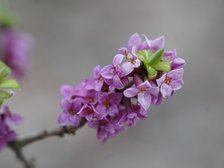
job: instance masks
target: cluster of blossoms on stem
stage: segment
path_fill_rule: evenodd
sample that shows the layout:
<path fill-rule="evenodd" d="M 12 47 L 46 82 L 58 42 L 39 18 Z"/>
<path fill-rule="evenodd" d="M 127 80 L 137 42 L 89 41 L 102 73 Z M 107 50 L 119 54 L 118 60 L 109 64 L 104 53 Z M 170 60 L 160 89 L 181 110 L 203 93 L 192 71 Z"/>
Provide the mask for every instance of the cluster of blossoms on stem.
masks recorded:
<path fill-rule="evenodd" d="M 13 77 L 14 77 L 21 82 L 23 81 L 26 76 L 27 70 L 28 70 L 29 60 L 33 42 L 32 38 L 29 34 L 18 32 L 14 30 L 11 28 L 6 27 L 2 27 L 1 29 L 0 27 L 0 60 L 4 62 L 7 66 L 9 66 L 12 71 L 12 73 Z"/>
<path fill-rule="evenodd" d="M 0 151 L 10 142 L 16 139 L 17 135 L 15 131 L 12 128 L 13 125 L 17 125 L 22 123 L 23 120 L 21 116 L 17 114 L 11 113 L 8 106 L 3 106 L 2 111 L 0 115 Z"/>
<path fill-rule="evenodd" d="M 14 20 L 12 16 L 8 10 L 0 3 L 0 109 L 1 107 L 0 114 L 0 150 L 7 146 L 8 143 L 16 139 L 17 135 L 15 131 L 11 126 L 20 124 L 23 120 L 21 116 L 17 114 L 11 113 L 11 112 L 8 106 L 2 106 L 5 100 L 11 98 L 14 94 L 16 90 L 20 89 L 20 85 L 18 81 L 22 82 L 25 78 L 28 66 L 28 62 L 30 54 L 32 43 L 32 37 L 25 33 L 21 33 L 14 30 Z M 13 76 L 16 80 L 12 78 Z"/>
<path fill-rule="evenodd" d="M 165 99 L 173 95 L 175 91 L 179 90 L 183 84 L 183 77 L 185 60 L 177 57 L 176 49 L 168 51 L 164 49 L 165 42 L 163 36 L 157 38 L 153 40 L 148 39 L 145 35 L 140 36 L 139 34 L 135 33 L 129 38 L 127 46 L 119 49 L 112 62 L 112 64 L 102 67 L 99 65 L 94 68 L 93 77 L 91 78 L 87 78 L 77 86 L 63 85 L 60 90 L 63 97 L 61 101 L 62 112 L 57 119 L 60 125 L 68 125 L 76 127 L 80 124 L 80 120 L 85 119 L 89 127 L 97 129 L 97 136 L 103 143 L 109 138 L 130 127 L 136 125 L 136 121 L 145 119 L 152 104 L 157 105 L 161 104 Z"/>
<path fill-rule="evenodd" d="M 22 82 L 26 76 L 27 70 L 28 72 L 29 59 L 30 57 L 33 44 L 33 40 L 32 36 L 27 33 L 17 32 L 14 28 L 16 21 L 15 17 L 14 17 L 4 4 L 0 3 L 0 61 L 4 62 L 12 71 L 12 75 L 19 81 Z"/>

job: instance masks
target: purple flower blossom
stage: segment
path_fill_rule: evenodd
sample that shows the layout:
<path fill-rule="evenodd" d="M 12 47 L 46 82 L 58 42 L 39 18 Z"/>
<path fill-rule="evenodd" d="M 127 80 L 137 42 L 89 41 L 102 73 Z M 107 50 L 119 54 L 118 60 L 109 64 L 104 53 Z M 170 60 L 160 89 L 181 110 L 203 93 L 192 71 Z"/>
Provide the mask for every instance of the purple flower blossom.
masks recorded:
<path fill-rule="evenodd" d="M 86 96 L 87 92 L 86 87 L 85 89 L 86 85 L 86 81 L 83 82 L 79 85 L 75 87 L 69 85 L 65 85 L 61 86 L 60 92 L 64 98 L 69 99 L 75 99 L 76 97 L 85 96 Z"/>
<path fill-rule="evenodd" d="M 172 95 L 174 91 L 179 90 L 182 86 L 184 82 L 183 81 L 183 77 L 184 69 L 182 68 L 178 69 L 176 69 L 169 72 L 169 73 L 162 75 L 158 80 L 157 78 L 157 83 L 160 88 L 160 91 L 163 97 L 165 98 Z"/>
<path fill-rule="evenodd" d="M 100 93 L 98 97 L 99 97 L 99 105 L 98 103 L 96 110 L 97 108 L 97 110 L 100 114 L 100 115 L 104 117 L 108 115 L 110 116 L 114 116 L 119 113 L 119 105 L 121 101 L 122 97 L 122 94 L 118 93 L 113 93 L 109 94 L 105 93 Z"/>
<path fill-rule="evenodd" d="M 31 36 L 27 34 L 23 33 L 19 33 L 9 29 L 10 30 L 5 30 L 1 32 L 0 41 L 1 51 L 4 52 L 0 54 L 0 59 L 4 62 L 12 69 L 13 75 L 17 80 L 22 81 L 23 81 L 26 75 L 28 68 L 29 64 L 29 60 L 33 42 L 33 40 Z"/>
<path fill-rule="evenodd" d="M 127 89 L 124 91 L 124 95 L 129 98 L 134 97 L 137 95 L 139 104 L 146 110 L 148 110 L 152 102 L 154 102 L 155 98 L 157 97 L 159 92 L 159 89 L 160 88 L 151 86 L 151 85 L 147 80 L 136 87 L 134 87 Z"/>
<path fill-rule="evenodd" d="M 11 128 L 12 125 L 17 124 L 21 124 L 22 120 L 23 120 L 21 116 L 17 114 L 11 113 L 8 106 L 4 106 L 2 111 L 3 111 L 0 115 L 0 152 L 8 143 L 9 142 L 15 140 L 17 136 L 16 132 Z"/>
<path fill-rule="evenodd" d="M 142 120 L 146 119 L 147 117 L 147 111 L 145 109 L 138 105 L 130 105 L 126 107 L 125 106 L 125 110 L 124 108 L 122 112 L 123 113 L 118 123 L 117 124 L 121 126 L 123 126 L 127 123 L 129 127 L 134 126 L 136 125 L 137 121 L 141 119 Z"/>
<path fill-rule="evenodd" d="M 23 118 L 19 115 L 15 113 L 12 113 L 10 110 L 8 106 L 3 106 L 3 111 L 2 118 L 3 116 L 6 124 L 7 122 L 7 125 L 18 125 L 22 123 L 23 122 Z"/>
<path fill-rule="evenodd" d="M 122 89 L 124 86 L 121 80 L 121 77 L 125 76 L 124 72 L 121 67 L 120 65 L 124 57 L 124 55 L 119 54 L 115 55 L 115 56 L 113 60 L 112 65 L 108 65 L 103 68 L 102 71 L 102 77 L 105 78 L 105 82 L 112 87 L 119 89 Z"/>
<path fill-rule="evenodd" d="M 126 62 L 122 64 L 122 68 L 125 74 L 131 74 L 129 73 L 133 72 L 134 69 L 140 67 L 141 63 L 140 59 L 137 58 L 139 57 L 129 54 L 126 56 L 127 61 L 128 62 Z"/>
<path fill-rule="evenodd" d="M 91 82 L 87 85 L 87 89 L 95 89 L 97 91 L 101 91 L 102 88 L 104 83 L 104 80 L 101 74 L 102 72 L 102 67 L 99 65 L 95 67 L 94 70 L 93 76 L 93 80 L 91 80 Z"/>
<path fill-rule="evenodd" d="M 123 127 L 119 126 L 116 124 L 116 120 L 113 119 L 115 118 L 110 118 L 112 119 L 105 119 L 94 121 L 88 123 L 89 127 L 94 128 L 98 129 L 97 130 L 97 137 L 100 141 L 104 143 L 107 139 L 114 136 L 118 133 L 124 129 Z"/>
<path fill-rule="evenodd" d="M 80 111 L 78 113 L 79 116 L 86 118 L 87 121 L 92 121 L 93 119 L 100 118 L 99 112 L 96 110 L 94 106 L 90 105 L 84 105 Z"/>
<path fill-rule="evenodd" d="M 76 98 L 73 100 L 62 99 L 61 104 L 61 106 L 63 110 L 63 112 L 59 115 L 58 120 L 59 124 L 64 126 L 65 125 L 70 125 L 75 127 L 79 125 L 81 117 L 78 115 L 77 114 L 81 109 L 84 102 L 84 100 L 80 98 Z"/>
<path fill-rule="evenodd" d="M 0 151 L 4 149 L 6 146 L 8 142 L 15 140 L 17 136 L 15 131 L 10 128 L 9 126 L 2 122 L 0 122 Z"/>
<path fill-rule="evenodd" d="M 86 96 L 85 97 L 85 101 L 87 104 L 94 105 L 98 102 L 98 92 L 94 90 L 88 90 Z"/>

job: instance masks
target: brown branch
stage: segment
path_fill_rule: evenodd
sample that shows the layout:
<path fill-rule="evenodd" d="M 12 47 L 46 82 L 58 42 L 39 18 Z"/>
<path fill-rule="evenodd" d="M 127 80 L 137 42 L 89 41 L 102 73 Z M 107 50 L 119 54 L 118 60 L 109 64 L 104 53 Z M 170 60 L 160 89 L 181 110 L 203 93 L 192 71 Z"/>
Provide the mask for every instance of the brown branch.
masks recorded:
<path fill-rule="evenodd" d="M 32 160 L 27 159 L 23 153 L 23 149 L 24 147 L 33 143 L 47 138 L 56 136 L 58 137 L 62 137 L 67 134 L 72 135 L 70 134 L 75 135 L 76 131 L 85 125 L 86 121 L 87 120 L 83 119 L 80 121 L 80 125 L 76 127 L 68 126 L 59 127 L 55 129 L 51 130 L 45 130 L 41 132 L 34 135 L 29 136 L 24 138 L 18 139 L 9 143 L 8 146 L 15 154 L 17 158 L 24 166 L 24 168 L 33 168 L 35 167 Z"/>
<path fill-rule="evenodd" d="M 27 159 L 23 152 L 23 149 L 18 145 L 16 141 L 12 142 L 11 141 L 8 145 L 8 146 L 15 154 L 18 160 L 23 164 L 24 168 L 35 168 L 35 166 L 32 159 Z"/>

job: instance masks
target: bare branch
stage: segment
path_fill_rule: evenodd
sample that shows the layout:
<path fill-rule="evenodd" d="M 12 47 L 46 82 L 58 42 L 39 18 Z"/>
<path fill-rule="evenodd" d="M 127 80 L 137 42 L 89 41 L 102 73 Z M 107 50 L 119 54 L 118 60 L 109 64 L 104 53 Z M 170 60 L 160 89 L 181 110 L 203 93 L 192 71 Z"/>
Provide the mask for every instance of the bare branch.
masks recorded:
<path fill-rule="evenodd" d="M 18 160 L 22 162 L 24 166 L 24 168 L 35 168 L 32 159 L 27 159 L 23 153 L 23 149 L 24 147 L 33 143 L 47 138 L 56 136 L 58 137 L 62 137 L 67 134 L 72 135 L 70 134 L 75 135 L 76 131 L 85 125 L 86 121 L 87 120 L 83 119 L 80 121 L 80 125 L 76 127 L 68 126 L 59 127 L 52 130 L 45 130 L 41 132 L 34 135 L 29 136 L 24 138 L 18 139 L 9 143 L 8 146 L 15 154 Z"/>

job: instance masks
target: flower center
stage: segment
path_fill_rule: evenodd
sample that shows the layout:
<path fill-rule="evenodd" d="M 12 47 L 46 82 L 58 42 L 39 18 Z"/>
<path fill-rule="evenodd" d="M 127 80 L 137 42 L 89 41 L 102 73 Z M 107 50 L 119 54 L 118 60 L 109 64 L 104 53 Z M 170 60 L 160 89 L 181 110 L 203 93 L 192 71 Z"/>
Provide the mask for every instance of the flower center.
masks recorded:
<path fill-rule="evenodd" d="M 147 90 L 144 88 L 139 88 L 139 92 L 145 92 Z"/>
<path fill-rule="evenodd" d="M 137 63 L 136 62 L 136 58 L 130 58 L 129 61 L 133 64 Z"/>
<path fill-rule="evenodd" d="M 89 101 L 90 103 L 94 103 L 94 97 L 89 97 Z"/>
<path fill-rule="evenodd" d="M 169 85 L 170 84 L 172 79 L 171 78 L 166 76 L 165 81 L 164 79 L 164 83 L 165 83 Z"/>
<path fill-rule="evenodd" d="M 71 108 L 69 110 L 69 114 L 71 115 L 75 115 L 77 112 Z"/>
<path fill-rule="evenodd" d="M 107 108 L 109 108 L 111 105 L 111 103 L 107 100 L 102 104 Z"/>
<path fill-rule="evenodd" d="M 103 81 L 103 79 L 101 75 L 97 80 L 99 82 Z"/>
<path fill-rule="evenodd" d="M 89 113 L 93 113 L 93 109 L 89 107 L 87 107 L 87 112 Z"/>

